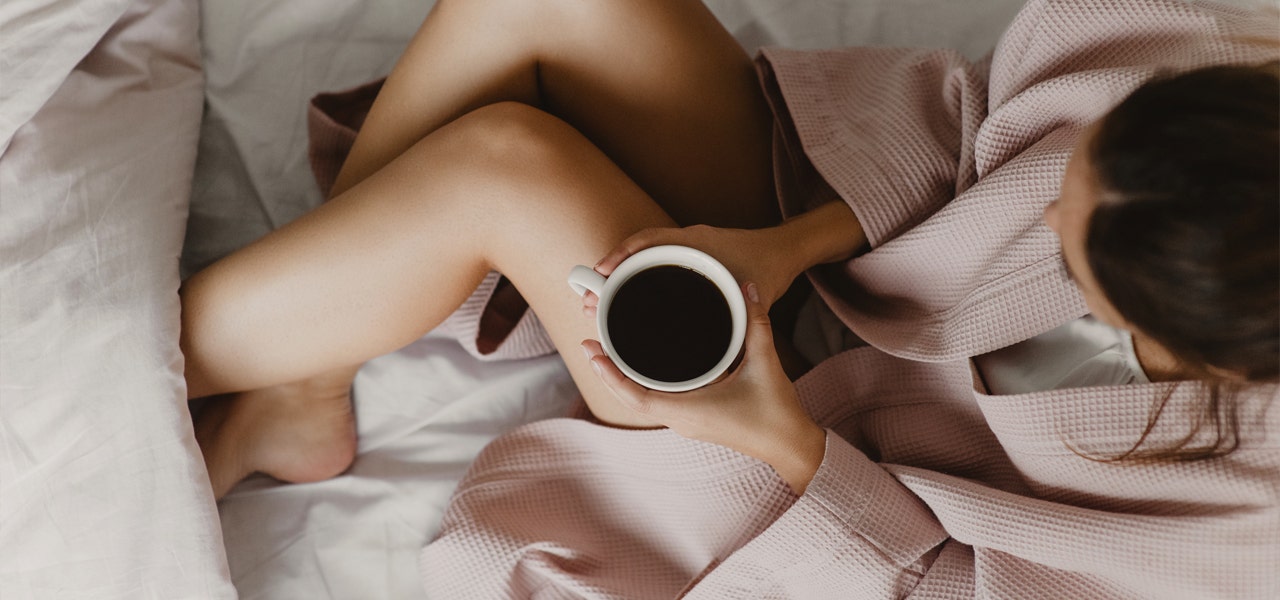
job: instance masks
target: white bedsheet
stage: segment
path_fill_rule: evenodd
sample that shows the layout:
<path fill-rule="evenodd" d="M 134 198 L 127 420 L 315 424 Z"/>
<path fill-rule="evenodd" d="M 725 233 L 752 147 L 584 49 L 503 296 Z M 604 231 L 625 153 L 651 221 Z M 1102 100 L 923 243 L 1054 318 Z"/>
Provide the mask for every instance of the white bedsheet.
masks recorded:
<path fill-rule="evenodd" d="M 285 486 L 259 476 L 237 487 L 220 505 L 231 573 L 242 598 L 423 598 L 416 562 L 421 546 L 434 535 L 448 498 L 472 458 L 492 438 L 518 424 L 568 411 L 575 391 L 561 362 L 555 357 L 512 363 L 479 363 L 449 340 L 427 338 L 404 350 L 371 362 L 360 374 L 354 387 L 361 449 L 350 473 L 325 483 Z M 221 0 L 203 5 L 203 34 L 208 95 L 184 265 L 192 270 L 292 219 L 320 201 L 305 160 L 305 101 L 316 92 L 349 87 L 387 73 L 429 8 L 430 2 L 400 0 L 372 3 L 355 0 Z M 748 49 L 767 43 L 810 48 L 856 44 L 941 45 L 955 47 L 974 59 L 988 51 L 1021 4 L 1021 0 L 984 0 L 978 3 L 941 0 L 715 0 L 707 4 Z"/>

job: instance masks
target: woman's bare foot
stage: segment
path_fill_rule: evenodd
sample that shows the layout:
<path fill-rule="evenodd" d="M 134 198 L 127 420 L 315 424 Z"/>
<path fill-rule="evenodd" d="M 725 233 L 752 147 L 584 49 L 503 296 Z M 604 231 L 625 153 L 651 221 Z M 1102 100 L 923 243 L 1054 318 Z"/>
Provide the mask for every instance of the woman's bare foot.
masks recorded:
<path fill-rule="evenodd" d="M 286 482 L 299 483 L 320 481 L 331 478 L 345 471 L 354 460 L 357 444 L 355 421 L 349 390 L 359 365 L 332 371 L 298 382 L 246 392 L 212 400 L 196 418 L 195 433 L 207 466 L 215 498 L 220 499 L 237 483 L 254 472 L 262 472 Z"/>

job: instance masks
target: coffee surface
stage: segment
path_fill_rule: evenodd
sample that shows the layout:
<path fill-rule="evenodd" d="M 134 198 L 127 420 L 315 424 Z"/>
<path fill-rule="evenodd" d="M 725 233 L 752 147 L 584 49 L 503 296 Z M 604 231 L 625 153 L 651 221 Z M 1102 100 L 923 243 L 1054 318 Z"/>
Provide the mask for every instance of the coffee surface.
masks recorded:
<path fill-rule="evenodd" d="M 732 335 L 732 318 L 727 300 L 713 282 L 696 271 L 681 266 L 663 265 L 644 270 L 632 276 L 617 291 L 609 308 L 607 323 L 611 341 L 619 358 L 642 375 L 661 382 L 684 382 L 700 376 L 716 366 L 727 351 Z"/>

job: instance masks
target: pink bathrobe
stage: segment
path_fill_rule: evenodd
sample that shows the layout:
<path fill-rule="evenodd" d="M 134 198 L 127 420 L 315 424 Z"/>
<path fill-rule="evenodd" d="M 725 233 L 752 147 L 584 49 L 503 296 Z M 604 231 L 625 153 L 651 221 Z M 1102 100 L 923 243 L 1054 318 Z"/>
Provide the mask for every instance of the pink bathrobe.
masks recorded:
<path fill-rule="evenodd" d="M 952 51 L 873 48 L 808 52 L 768 49 L 758 63 L 778 120 L 776 166 L 783 207 L 792 214 L 837 196 L 847 202 L 864 223 L 874 250 L 846 264 L 810 273 L 822 296 L 853 331 L 873 345 L 839 354 L 796 383 L 807 409 L 828 431 L 826 457 L 806 493 L 797 497 L 767 465 L 718 446 L 688 440 L 668 431 L 621 431 L 570 419 L 537 422 L 501 437 L 484 451 L 457 490 L 438 537 L 421 554 L 423 580 L 431 598 L 568 597 L 631 598 L 1280 598 L 1280 410 L 1261 411 L 1278 393 L 1273 385 L 1245 391 L 1240 449 L 1221 459 L 1150 465 L 1117 465 L 1086 460 L 1071 450 L 1104 455 L 1125 451 L 1139 438 L 1154 400 L 1172 388 L 1172 399 L 1150 442 L 1176 441 L 1187 429 L 1186 404 L 1202 392 L 1195 383 L 1082 388 L 1006 396 L 984 395 L 967 358 L 1025 339 L 1085 314 L 1085 304 L 1061 271 L 1058 240 L 1042 223 L 1042 209 L 1057 196 L 1065 165 L 1079 132 L 1158 69 L 1274 59 L 1277 51 L 1228 39 L 1232 36 L 1275 36 L 1276 17 L 1172 0 L 1034 0 L 1020 13 L 988 62 L 973 65 Z"/>

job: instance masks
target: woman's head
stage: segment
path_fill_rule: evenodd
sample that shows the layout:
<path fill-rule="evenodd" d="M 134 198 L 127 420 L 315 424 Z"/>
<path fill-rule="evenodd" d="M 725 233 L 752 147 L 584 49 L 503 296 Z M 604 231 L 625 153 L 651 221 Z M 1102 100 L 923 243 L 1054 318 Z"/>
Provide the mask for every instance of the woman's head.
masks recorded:
<path fill-rule="evenodd" d="M 1235 445 L 1235 405 L 1221 394 L 1221 384 L 1236 385 L 1280 380 L 1280 61 L 1260 65 L 1211 67 L 1154 79 L 1142 86 L 1086 132 L 1069 163 L 1060 199 L 1046 210 L 1046 221 L 1061 237 L 1064 261 L 1097 319 L 1133 331 L 1135 337 L 1174 363 L 1178 376 L 1208 381 L 1211 387 L 1199 421 L 1183 444 L 1150 454 L 1159 458 L 1194 458 L 1227 452 Z M 1215 424 L 1219 435 L 1215 443 L 1186 450 L 1187 443 L 1205 423 Z M 1162 410 L 1163 400 L 1153 413 L 1152 426 Z"/>
<path fill-rule="evenodd" d="M 1280 373 L 1280 62 L 1254 66 L 1217 66 L 1153 80 L 1141 87 L 1087 131 L 1069 164 L 1061 199 L 1046 212 L 1046 220 L 1061 235 L 1064 259 L 1096 317 L 1132 331 L 1165 349 L 1189 376 L 1242 382 L 1275 381 Z"/>

